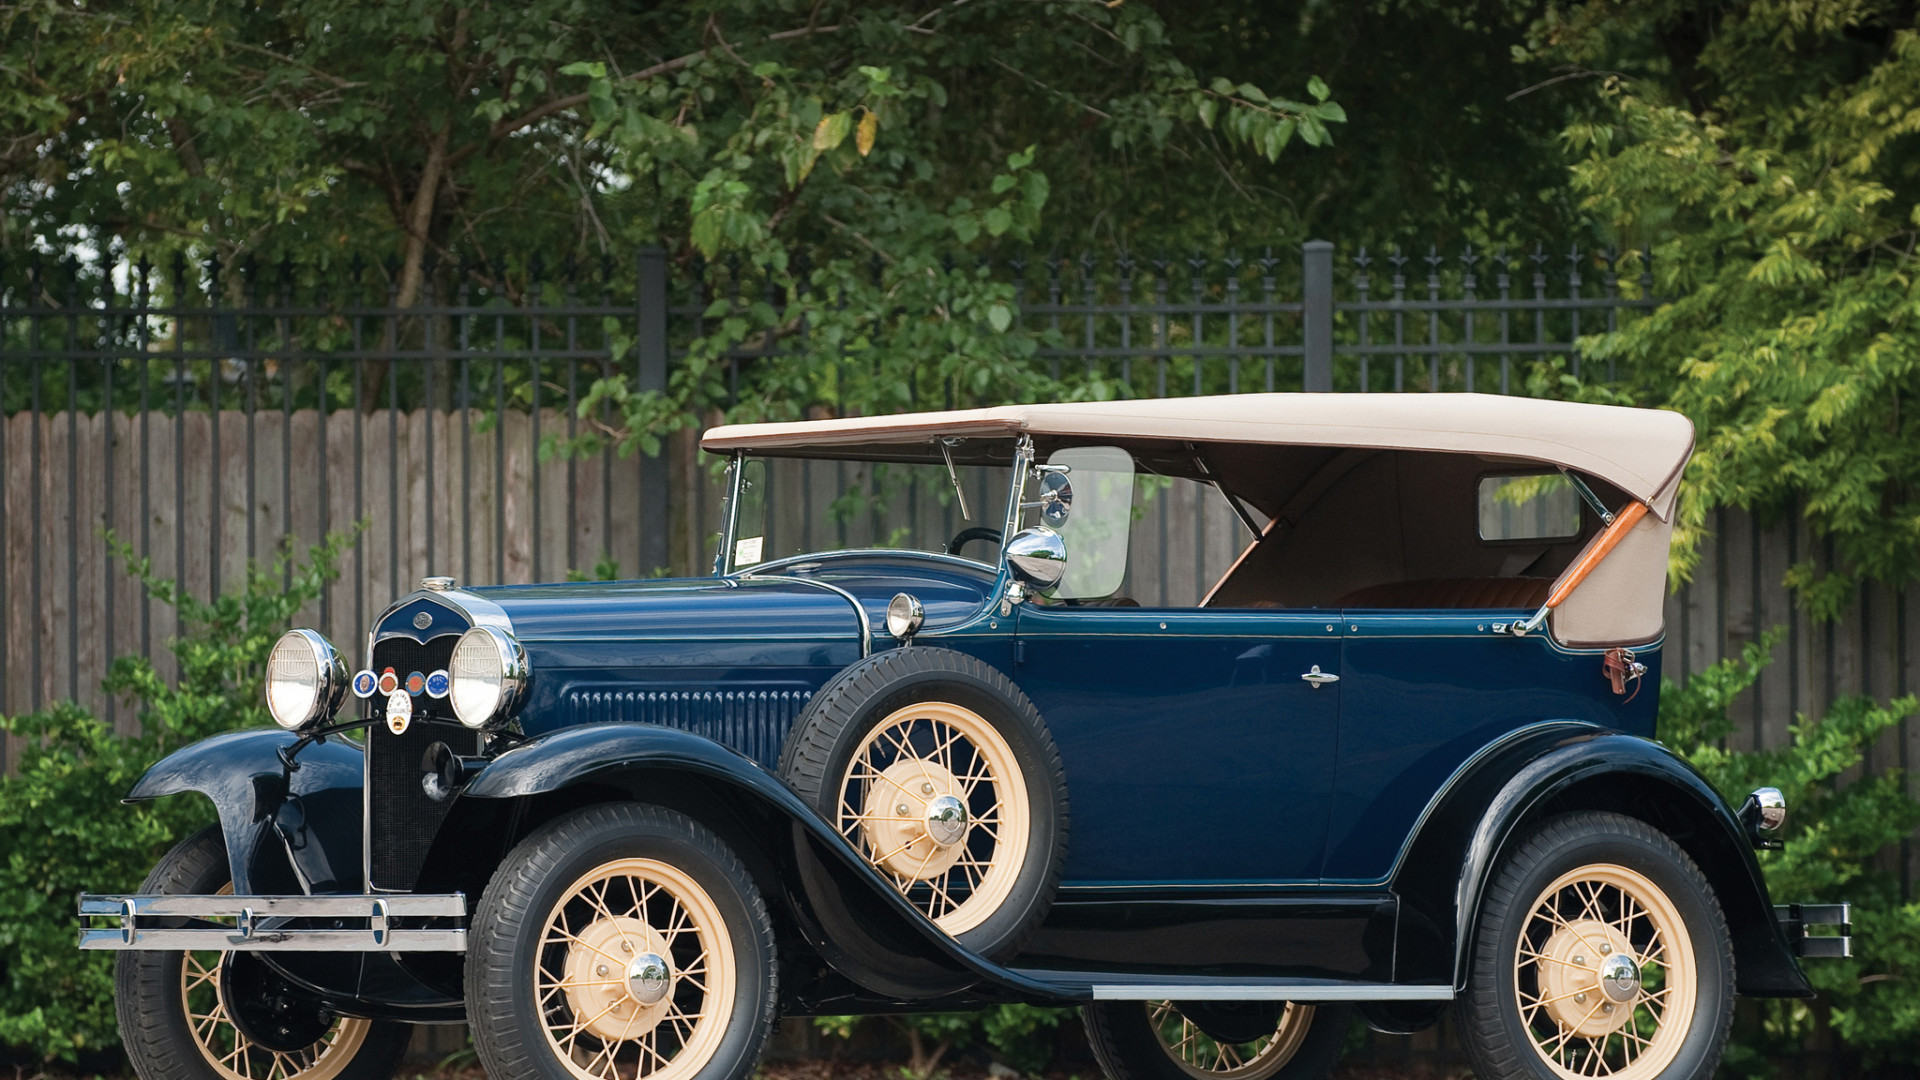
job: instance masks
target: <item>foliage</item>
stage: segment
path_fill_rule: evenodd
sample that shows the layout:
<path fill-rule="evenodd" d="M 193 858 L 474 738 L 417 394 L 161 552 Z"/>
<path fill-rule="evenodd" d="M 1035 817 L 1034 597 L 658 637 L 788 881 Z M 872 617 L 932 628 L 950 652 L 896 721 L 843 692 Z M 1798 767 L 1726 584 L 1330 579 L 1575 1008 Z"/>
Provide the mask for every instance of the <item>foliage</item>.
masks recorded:
<path fill-rule="evenodd" d="M 1913 696 L 1880 705 L 1860 697 L 1837 700 L 1817 723 L 1801 718 L 1786 749 L 1745 753 L 1728 748 L 1728 705 L 1755 682 L 1780 634 L 1777 630 L 1747 645 L 1741 657 L 1729 657 L 1695 674 L 1684 686 L 1662 685 L 1659 722 L 1660 737 L 1686 757 L 1731 801 L 1764 783 L 1781 789 L 1790 808 L 1783 851 L 1759 853 L 1772 896 L 1810 902 L 1852 901 L 1855 957 L 1806 963 L 1805 969 L 1822 996 L 1819 1002 L 1754 1002 L 1761 1022 L 1739 1028 L 1727 1058 L 1727 1067 L 1744 1075 L 1767 1075 L 1772 1061 L 1806 1045 L 1816 1028 L 1828 1022 L 1851 1050 L 1871 1060 L 1915 1061 L 1920 1037 L 1920 901 L 1901 901 L 1899 876 L 1887 871 L 1881 858 L 1920 825 L 1920 805 L 1907 794 L 1907 778 L 1896 770 L 1862 778 L 1853 775 L 1868 748 L 1920 706 Z"/>
<path fill-rule="evenodd" d="M 909 1060 L 901 1069 L 906 1080 L 931 1080 L 949 1053 L 984 1043 L 999 1061 L 1020 1074 L 1035 1075 L 1047 1066 L 1052 1056 L 1051 1035 L 1061 1022 L 1075 1014 L 1076 1009 L 1005 1004 L 974 1012 L 915 1014 L 880 1017 L 908 1041 Z M 856 1016 L 822 1016 L 813 1019 L 816 1029 L 840 1040 L 850 1039 L 857 1025 L 875 1018 Z"/>
<path fill-rule="evenodd" d="M 296 612 L 318 597 L 351 537 L 338 535 L 296 557 L 289 547 L 271 566 L 250 566 L 243 586 L 209 603 L 154 575 L 152 564 L 121 544 L 115 547 L 152 599 L 177 609 L 181 634 L 172 644 L 179 677 L 168 684 L 144 657 L 118 657 L 105 684 L 110 692 L 138 701 L 139 732 L 123 735 L 71 703 L 57 703 L 38 713 L 0 718 L 20 753 L 14 769 L 0 778 L 0 926 L 0 948 L 7 955 L 0 987 L 0 1044 L 30 1049 L 47 1060 L 65 1060 L 117 1045 L 110 953 L 76 953 L 73 898 L 80 892 L 134 891 L 163 852 L 187 833 L 212 822 L 211 807 L 200 798 L 168 799 L 126 807 L 118 801 L 151 764 L 171 751 L 225 730 L 271 723 L 264 704 L 263 673 L 266 653 Z"/>
<path fill-rule="evenodd" d="M 1650 316 L 1593 340 L 1590 352 L 1635 373 L 1628 398 L 1683 410 L 1699 428 L 1676 533 L 1676 571 L 1690 572 L 1714 507 L 1744 506 L 1769 514 L 1796 513 L 1833 546 L 1832 564 L 1808 558 L 1788 578 L 1817 616 L 1834 617 L 1867 579 L 1898 586 L 1920 574 L 1920 438 L 1910 403 L 1920 392 L 1920 301 L 1914 259 L 1920 224 L 1920 45 L 1910 5 L 1882 2 L 1816 4 L 1771 0 L 1712 6 L 1679 0 L 1594 0 L 1551 8 L 1535 29 L 1535 53 L 1591 74 L 1604 69 L 1603 114 L 1568 127 L 1566 143 L 1579 158 L 1572 180 L 1585 208 L 1611 226 L 1622 243 L 1649 253 L 1658 292 L 1673 299 Z"/>

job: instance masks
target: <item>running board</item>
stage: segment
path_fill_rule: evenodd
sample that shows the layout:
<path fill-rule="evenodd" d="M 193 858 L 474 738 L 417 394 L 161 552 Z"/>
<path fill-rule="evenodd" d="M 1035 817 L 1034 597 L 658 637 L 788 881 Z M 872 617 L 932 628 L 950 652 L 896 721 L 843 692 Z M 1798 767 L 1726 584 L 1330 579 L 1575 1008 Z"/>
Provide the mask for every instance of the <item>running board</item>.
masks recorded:
<path fill-rule="evenodd" d="M 1228 1001 L 1273 1000 L 1308 1002 L 1404 1001 L 1446 1002 L 1456 997 L 1451 985 L 1403 984 L 1316 979 L 1255 978 L 1211 976 L 1130 976 L 1121 973 L 1061 971 L 1042 969 L 1017 969 L 1019 974 L 1058 986 L 1064 996 L 1089 996 L 1095 1000 L 1217 1000 Z"/>
<path fill-rule="evenodd" d="M 463 927 L 395 928 L 393 919 L 440 918 L 465 921 L 466 903 L 463 893 L 370 895 L 262 896 L 161 894 L 157 895 L 81 895 L 78 912 L 81 922 L 79 947 L 84 950 L 232 950 L 326 952 L 464 952 L 467 932 Z M 331 927 L 287 926 L 289 919 L 326 920 Z M 208 924 L 213 919 L 233 919 L 233 925 Z M 114 921 L 108 927 L 94 925 L 102 919 Z M 197 921 L 199 925 L 178 925 L 181 920 Z M 153 925 L 163 919 L 174 925 Z"/>

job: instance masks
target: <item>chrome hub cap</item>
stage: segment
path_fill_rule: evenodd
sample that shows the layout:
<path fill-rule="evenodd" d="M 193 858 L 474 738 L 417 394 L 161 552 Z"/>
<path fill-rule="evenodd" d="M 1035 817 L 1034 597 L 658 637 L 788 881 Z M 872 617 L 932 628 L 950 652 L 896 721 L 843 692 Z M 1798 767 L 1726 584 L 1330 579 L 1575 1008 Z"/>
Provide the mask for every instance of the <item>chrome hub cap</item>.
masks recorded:
<path fill-rule="evenodd" d="M 965 804 L 959 799 L 951 795 L 941 795 L 927 803 L 927 834 L 933 842 L 943 848 L 951 846 L 963 838 L 967 830 L 968 818 Z"/>
<path fill-rule="evenodd" d="M 665 998 L 670 988 L 672 976 L 667 960 L 659 954 L 649 952 L 642 955 L 629 964 L 626 971 L 627 992 L 635 1001 L 644 1006 L 656 1005 Z"/>
<path fill-rule="evenodd" d="M 1600 966 L 1599 981 L 1602 992 L 1615 1003 L 1623 1003 L 1635 1000 L 1640 994 L 1642 987 L 1639 968 L 1630 957 L 1622 953 L 1614 953 L 1603 960 Z"/>

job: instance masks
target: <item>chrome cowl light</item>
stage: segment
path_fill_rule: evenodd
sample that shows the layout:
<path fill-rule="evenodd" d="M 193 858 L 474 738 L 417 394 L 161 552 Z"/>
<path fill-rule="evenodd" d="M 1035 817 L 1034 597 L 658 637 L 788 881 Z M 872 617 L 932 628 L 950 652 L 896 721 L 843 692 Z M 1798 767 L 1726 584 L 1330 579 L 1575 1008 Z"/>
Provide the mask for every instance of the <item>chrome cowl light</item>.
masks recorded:
<path fill-rule="evenodd" d="M 510 633 L 492 626 L 475 626 L 462 635 L 455 645 L 449 665 L 450 689 L 448 696 L 457 719 L 465 726 L 478 730 L 500 725 L 510 718 L 526 688 L 530 673 L 524 649 Z"/>
<path fill-rule="evenodd" d="M 277 724 L 289 730 L 297 731 L 324 721 L 334 715 L 342 702 L 348 686 L 346 666 L 334 646 L 320 633 L 307 629 L 294 629 L 283 635 L 275 644 L 268 657 L 266 677 L 266 699 L 270 713 Z"/>

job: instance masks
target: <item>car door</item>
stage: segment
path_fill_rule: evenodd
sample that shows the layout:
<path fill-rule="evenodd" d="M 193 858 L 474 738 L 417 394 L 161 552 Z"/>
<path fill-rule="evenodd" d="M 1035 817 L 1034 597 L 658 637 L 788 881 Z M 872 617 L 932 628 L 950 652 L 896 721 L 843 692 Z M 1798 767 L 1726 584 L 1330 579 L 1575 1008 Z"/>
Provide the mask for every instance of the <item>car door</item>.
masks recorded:
<path fill-rule="evenodd" d="M 1341 626 L 1324 612 L 1027 605 L 1018 608 L 1014 676 L 1047 722 L 1064 761 L 1073 824 L 1063 884 L 1309 884 L 1319 879 L 1332 789 L 1342 691 L 1338 681 Z"/>

